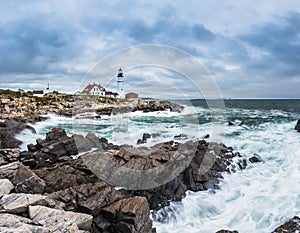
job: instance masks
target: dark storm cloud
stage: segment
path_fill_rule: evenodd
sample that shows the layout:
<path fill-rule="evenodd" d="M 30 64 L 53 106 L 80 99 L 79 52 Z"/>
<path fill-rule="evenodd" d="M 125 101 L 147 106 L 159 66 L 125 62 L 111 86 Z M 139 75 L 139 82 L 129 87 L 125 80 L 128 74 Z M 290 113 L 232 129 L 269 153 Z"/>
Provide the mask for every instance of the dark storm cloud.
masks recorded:
<path fill-rule="evenodd" d="M 289 15 L 279 20 L 275 23 L 269 23 L 265 25 L 252 30 L 250 33 L 240 36 L 240 39 L 246 42 L 251 46 L 258 48 L 262 55 L 261 59 L 253 62 L 249 67 L 262 71 L 268 71 L 271 69 L 277 72 L 277 76 L 293 76 L 300 73 L 300 26 L 300 13 L 290 13 Z"/>

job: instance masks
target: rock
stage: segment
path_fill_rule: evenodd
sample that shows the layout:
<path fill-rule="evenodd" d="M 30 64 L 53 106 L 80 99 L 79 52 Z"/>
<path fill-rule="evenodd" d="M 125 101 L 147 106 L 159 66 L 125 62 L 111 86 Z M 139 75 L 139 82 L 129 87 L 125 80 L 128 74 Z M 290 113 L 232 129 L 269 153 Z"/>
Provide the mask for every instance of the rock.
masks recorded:
<path fill-rule="evenodd" d="M 177 140 L 184 140 L 188 138 L 189 137 L 185 134 L 181 134 L 174 136 L 174 139 Z"/>
<path fill-rule="evenodd" d="M 90 214 L 96 217 L 100 213 L 101 209 L 113 203 L 122 199 L 121 193 L 110 186 L 104 182 L 95 182 L 97 183 L 92 183 L 75 186 L 71 187 L 67 189 L 52 193 L 47 196 L 54 200 L 62 201 L 65 205 L 64 210 L 78 211 Z"/>
<path fill-rule="evenodd" d="M 184 107 L 166 100 L 161 100 L 163 101 L 152 101 L 139 103 L 138 105 L 134 107 L 133 111 L 153 112 L 156 111 L 163 111 L 168 110 L 172 112 L 181 112 L 184 108 Z"/>
<path fill-rule="evenodd" d="M 15 138 L 15 135 L 19 133 L 26 128 L 26 125 L 24 123 L 16 122 L 17 121 L 7 119 L 1 123 L 0 132 L 0 149 L 9 148 L 15 148 L 19 147 L 20 144 L 21 146 L 21 141 Z"/>
<path fill-rule="evenodd" d="M 33 170 L 37 175 L 39 177 L 44 181 L 46 186 L 44 191 L 49 193 L 65 189 L 74 186 L 89 183 L 93 183 L 99 181 L 98 177 L 93 174 L 80 159 L 77 160 L 73 160 L 66 162 L 60 164 L 60 163 L 50 167 L 45 167 Z"/>
<path fill-rule="evenodd" d="M 209 136 L 211 135 L 207 134 L 203 137 L 203 139 L 207 139 L 211 137 Z"/>
<path fill-rule="evenodd" d="M 54 128 L 46 134 L 46 138 L 44 140 L 40 139 L 37 140 L 37 144 L 35 145 L 32 144 L 28 145 L 28 151 L 21 152 L 20 161 L 24 164 L 30 166 L 30 168 L 37 168 L 41 167 L 50 166 L 58 162 L 61 157 L 77 155 L 78 151 L 75 141 L 73 137 L 68 137 L 64 129 L 58 128 Z M 88 141 L 90 140 L 83 137 L 83 140 Z"/>
<path fill-rule="evenodd" d="M 149 149 L 141 149 L 132 154 L 131 155 L 128 151 L 123 153 L 118 152 L 110 154 L 116 161 L 131 169 L 145 170 L 160 166 L 169 161 L 181 147 L 181 155 L 195 153 L 191 161 L 183 171 L 175 178 L 169 182 L 153 189 L 129 191 L 130 190 L 119 190 L 126 196 L 145 196 L 148 200 L 150 209 L 157 210 L 167 205 L 172 201 L 180 201 L 185 195 L 186 191 L 190 190 L 195 192 L 217 187 L 221 172 L 229 172 L 233 170 L 246 168 L 247 164 L 246 160 L 242 158 L 238 159 L 236 163 L 233 162 L 233 158 L 241 156 L 237 153 L 233 152 L 232 148 L 227 147 L 221 144 L 213 143 L 208 143 L 202 140 L 194 144 L 192 142 L 188 142 L 181 144 L 172 142 L 162 143 L 155 146 Z M 137 156 L 143 153 L 149 156 Z M 207 172 L 203 173 L 202 169 L 207 169 Z M 184 156 L 182 159 L 186 160 Z M 142 150 L 148 150 L 146 152 Z"/>
<path fill-rule="evenodd" d="M 285 233 L 300 232 L 300 218 L 296 216 L 294 217 L 277 228 L 271 233 Z"/>
<path fill-rule="evenodd" d="M 298 131 L 296 132 L 300 132 L 300 119 L 299 119 L 296 124 L 295 128 L 294 129 Z"/>
<path fill-rule="evenodd" d="M 238 233 L 238 231 L 234 230 L 233 231 L 227 230 L 222 229 L 222 230 L 217 231 L 216 233 Z"/>
<path fill-rule="evenodd" d="M 20 149 L 18 148 L 12 148 L 10 149 L 0 149 L 0 166 L 6 164 L 20 160 L 19 159 L 20 153 Z"/>
<path fill-rule="evenodd" d="M 29 206 L 29 217 L 35 222 L 43 226 L 48 227 L 52 227 L 57 225 L 61 225 L 65 227 L 65 229 L 73 225 L 73 223 L 76 224 L 79 230 L 84 230 L 89 231 L 91 228 L 93 217 L 90 215 L 81 213 L 77 213 L 69 211 L 66 211 L 49 208 L 44 206 L 37 205 L 35 206 Z"/>
<path fill-rule="evenodd" d="M 15 189 L 14 188 L 13 184 L 7 179 L 0 179 L 0 199 L 3 195 L 8 194 L 9 194 L 11 190 Z"/>
<path fill-rule="evenodd" d="M 100 229 L 108 232 L 133 233 L 147 233 L 151 230 L 152 226 L 152 221 L 149 216 L 150 212 L 146 198 L 142 197 L 132 197 L 125 199 L 121 200 L 103 209 L 102 211 L 103 217 L 109 221 L 112 224 L 106 228 L 108 229 Z"/>
<path fill-rule="evenodd" d="M 262 160 L 259 156 L 255 155 L 250 158 L 249 159 L 250 162 L 253 163 L 257 163 L 262 162 Z"/>
<path fill-rule="evenodd" d="M 38 193 L 40 194 L 44 192 L 45 186 L 45 182 L 41 179 L 32 171 L 25 166 L 18 162 L 14 162 L 6 165 L 0 166 L 0 177 L 9 179 L 15 187 L 15 191 L 17 192 L 32 193 Z"/>
<path fill-rule="evenodd" d="M 45 196 L 38 194 L 27 194 L 21 193 L 15 194 L 17 193 L 11 193 L 13 194 L 4 195 L 0 201 L 0 205 L 5 213 L 22 213 L 27 212 L 27 210 L 28 206 L 33 205 L 41 205 L 53 207 L 56 206 L 57 202 Z"/>
<path fill-rule="evenodd" d="M 142 139 L 138 139 L 137 142 L 138 146 L 140 144 L 143 144 L 147 142 L 147 139 L 151 138 L 151 134 L 147 133 L 144 133 L 142 137 Z"/>
<path fill-rule="evenodd" d="M 34 232 L 45 233 L 49 233 L 51 229 L 40 226 L 31 220 L 27 218 L 16 215 L 4 213 L 0 213 L 0 220 L 1 218 L 0 225 L 0 231 L 4 233 L 12 233 L 10 232 L 18 233 L 30 233 Z"/>

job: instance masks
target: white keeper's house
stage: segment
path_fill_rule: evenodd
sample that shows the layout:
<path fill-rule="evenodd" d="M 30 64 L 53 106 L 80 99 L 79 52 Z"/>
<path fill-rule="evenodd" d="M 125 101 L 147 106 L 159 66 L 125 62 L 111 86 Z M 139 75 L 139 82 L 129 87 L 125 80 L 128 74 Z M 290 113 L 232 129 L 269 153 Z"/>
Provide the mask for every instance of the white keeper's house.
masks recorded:
<path fill-rule="evenodd" d="M 81 93 L 81 94 L 90 95 L 94 95 L 106 97 L 111 97 L 115 98 L 118 97 L 118 93 L 110 91 L 106 91 L 106 89 L 101 85 L 94 82 L 93 84 L 89 84 L 85 87 Z"/>

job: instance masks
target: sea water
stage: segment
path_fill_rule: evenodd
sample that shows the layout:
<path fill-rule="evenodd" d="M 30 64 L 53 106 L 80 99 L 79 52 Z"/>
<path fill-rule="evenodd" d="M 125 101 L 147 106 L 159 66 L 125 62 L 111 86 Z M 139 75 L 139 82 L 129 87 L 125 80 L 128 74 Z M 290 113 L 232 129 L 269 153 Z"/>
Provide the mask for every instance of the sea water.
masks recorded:
<path fill-rule="evenodd" d="M 260 157 L 264 162 L 253 164 L 249 163 L 246 169 L 229 174 L 223 174 L 224 178 L 220 185 L 220 189 L 197 192 L 188 192 L 186 197 L 179 203 L 173 203 L 168 207 L 152 216 L 154 220 L 154 225 L 159 233 L 187 232 L 191 233 L 195 232 L 211 233 L 224 228 L 244 232 L 270 232 L 287 220 L 300 213 L 300 134 L 293 129 L 300 116 L 300 100 L 226 100 L 225 105 L 227 123 L 222 121 L 223 131 L 219 132 L 222 142 L 238 151 L 247 159 L 254 155 Z M 204 100 L 192 100 L 191 105 L 186 107 L 182 113 L 164 112 L 157 112 L 147 113 L 137 112 L 116 116 L 105 117 L 94 120 L 78 120 L 50 115 L 47 121 L 32 124 L 38 134 L 33 134 L 29 131 L 24 131 L 17 137 L 24 142 L 21 149 L 26 149 L 27 143 L 34 143 L 36 138 L 44 138 L 47 131 L 54 127 L 63 127 L 69 135 L 74 133 L 85 134 L 90 130 L 100 137 L 106 137 L 112 142 L 118 144 L 131 144 L 136 145 L 136 141 L 145 133 L 156 135 L 143 145 L 150 146 L 163 141 L 173 140 L 175 135 L 186 133 L 189 139 L 200 139 L 210 133 L 210 142 L 216 139 L 212 133 L 214 125 L 211 121 L 210 110 Z M 157 221 L 162 213 L 164 211 L 164 222 Z M 229 121 L 234 123 L 233 127 L 227 125 Z M 169 213 L 167 218 L 165 212 Z"/>

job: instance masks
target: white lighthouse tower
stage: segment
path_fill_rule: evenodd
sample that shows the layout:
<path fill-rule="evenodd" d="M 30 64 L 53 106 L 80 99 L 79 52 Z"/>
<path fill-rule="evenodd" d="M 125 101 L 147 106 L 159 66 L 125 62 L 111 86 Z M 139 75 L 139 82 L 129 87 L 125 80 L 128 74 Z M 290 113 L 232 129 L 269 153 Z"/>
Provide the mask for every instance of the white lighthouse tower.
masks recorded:
<path fill-rule="evenodd" d="M 124 98 L 123 82 L 124 77 L 122 69 L 121 68 L 118 70 L 117 79 L 117 93 L 119 94 L 119 98 Z"/>

